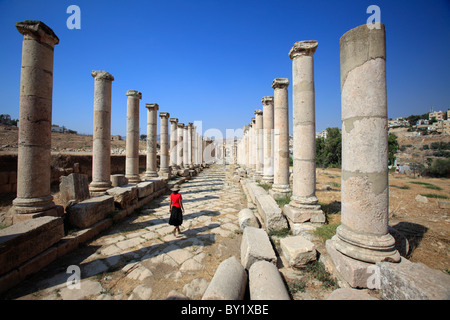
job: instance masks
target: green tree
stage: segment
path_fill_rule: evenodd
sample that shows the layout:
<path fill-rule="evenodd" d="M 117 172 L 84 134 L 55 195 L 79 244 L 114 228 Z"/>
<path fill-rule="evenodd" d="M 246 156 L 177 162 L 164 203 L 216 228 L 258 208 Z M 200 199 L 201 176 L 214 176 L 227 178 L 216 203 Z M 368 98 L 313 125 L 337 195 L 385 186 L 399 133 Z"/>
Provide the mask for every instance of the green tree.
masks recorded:
<path fill-rule="evenodd" d="M 342 144 L 342 139 L 341 132 L 339 128 L 335 127 L 336 128 L 327 128 L 327 138 L 316 138 L 316 165 L 320 167 L 340 167 L 342 160 L 341 152 Z"/>
<path fill-rule="evenodd" d="M 389 134 L 388 137 L 388 163 L 389 165 L 393 165 L 395 161 L 396 157 L 396 154 L 398 150 L 399 146 L 397 139 L 397 137 L 393 134 Z"/>

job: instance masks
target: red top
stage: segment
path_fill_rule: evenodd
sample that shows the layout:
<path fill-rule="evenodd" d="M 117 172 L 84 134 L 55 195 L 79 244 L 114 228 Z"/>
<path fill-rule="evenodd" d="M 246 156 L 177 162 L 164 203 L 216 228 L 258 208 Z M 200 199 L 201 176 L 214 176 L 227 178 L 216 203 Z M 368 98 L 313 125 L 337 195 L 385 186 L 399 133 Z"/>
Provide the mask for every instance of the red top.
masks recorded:
<path fill-rule="evenodd" d="M 173 193 L 170 196 L 170 198 L 172 202 L 172 206 L 179 207 L 181 207 L 180 203 L 182 199 L 182 198 L 181 194 L 177 194 Z"/>

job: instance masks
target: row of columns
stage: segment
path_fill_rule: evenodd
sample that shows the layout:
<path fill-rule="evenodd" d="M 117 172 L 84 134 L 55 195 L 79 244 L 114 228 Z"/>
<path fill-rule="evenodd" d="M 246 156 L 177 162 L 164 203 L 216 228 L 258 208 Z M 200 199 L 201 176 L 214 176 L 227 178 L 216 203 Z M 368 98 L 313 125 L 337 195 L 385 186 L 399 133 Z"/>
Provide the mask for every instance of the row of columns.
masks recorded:
<path fill-rule="evenodd" d="M 395 240 L 388 230 L 388 181 L 386 71 L 385 27 L 382 23 L 380 29 L 369 29 L 366 24 L 346 32 L 340 40 L 342 127 L 341 223 L 335 235 L 326 245 L 335 263 L 352 286 L 367 287 L 365 282 L 372 272 L 365 272 L 374 263 L 382 261 L 398 262 L 401 258 L 395 247 Z M 293 112 L 293 178 L 291 202 L 282 209 L 291 223 L 313 222 L 324 223 L 325 218 L 315 194 L 316 178 L 314 56 L 318 43 L 313 40 L 296 42 L 288 54 L 292 60 Z M 239 146 L 241 154 L 238 162 L 257 178 L 261 178 L 261 165 L 263 169 L 262 182 L 271 183 L 271 167 L 274 169 L 272 196 L 283 191 L 289 194 L 288 104 L 287 91 L 288 79 L 274 79 L 272 86 L 274 90 L 274 107 L 272 111 L 269 97 L 263 97 L 263 111 L 256 110 L 252 123 L 243 127 L 244 134 Z M 274 120 L 274 133 L 271 137 L 272 116 Z M 261 117 L 263 117 L 263 138 L 261 138 Z M 262 140 L 264 153 L 260 153 Z M 265 158 L 261 164 L 261 155 Z"/>
<path fill-rule="evenodd" d="M 50 191 L 51 159 L 52 90 L 53 86 L 53 68 L 54 46 L 59 43 L 59 39 L 49 27 L 42 22 L 28 20 L 16 23 L 16 28 L 23 36 L 20 100 L 20 122 L 18 144 L 18 169 L 17 196 L 13 201 L 12 211 L 14 223 L 45 215 L 57 216 L 62 214 L 64 209 L 60 206 L 56 206 Z M 160 112 L 160 162 L 159 173 L 157 169 L 157 114 L 159 107 L 157 103 L 147 103 L 147 137 L 146 170 L 143 179 L 147 180 L 158 177 L 170 178 L 171 167 L 184 166 L 191 169 L 204 163 L 203 149 L 203 137 L 198 133 L 192 123 L 177 128 L 178 119 L 171 119 L 170 151 L 169 146 L 169 112 Z M 90 73 L 94 79 L 94 112 L 93 135 L 92 178 L 89 189 L 92 196 L 104 194 L 112 186 L 110 161 L 111 151 L 111 103 L 113 75 L 100 69 Z M 130 90 L 126 92 L 127 98 L 127 127 L 125 176 L 131 184 L 141 182 L 139 172 L 139 105 L 143 94 L 135 90 Z M 176 141 L 177 131 L 184 144 Z"/>

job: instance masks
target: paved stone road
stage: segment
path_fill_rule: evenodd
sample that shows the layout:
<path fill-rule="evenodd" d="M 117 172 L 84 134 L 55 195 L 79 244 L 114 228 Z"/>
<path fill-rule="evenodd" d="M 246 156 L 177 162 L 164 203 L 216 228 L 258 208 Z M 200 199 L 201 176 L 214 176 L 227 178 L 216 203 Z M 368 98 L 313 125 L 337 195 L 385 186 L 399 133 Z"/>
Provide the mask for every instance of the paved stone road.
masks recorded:
<path fill-rule="evenodd" d="M 238 224 L 238 212 L 246 205 L 246 198 L 238 183 L 231 181 L 232 167 L 215 164 L 181 186 L 185 212 L 181 235 L 172 235 L 173 226 L 168 225 L 169 209 L 169 194 L 155 199 L 148 205 L 99 236 L 91 242 L 55 262 L 8 293 L 9 299 L 53 299 L 60 300 L 87 299 L 91 300 L 98 299 L 107 300 L 187 298 L 192 299 L 200 299 L 220 262 L 233 255 L 240 259 L 240 249 L 241 235 Z M 81 278 L 78 289 L 68 287 L 67 281 L 74 279 L 74 274 L 66 272 L 70 264 L 80 268 Z"/>

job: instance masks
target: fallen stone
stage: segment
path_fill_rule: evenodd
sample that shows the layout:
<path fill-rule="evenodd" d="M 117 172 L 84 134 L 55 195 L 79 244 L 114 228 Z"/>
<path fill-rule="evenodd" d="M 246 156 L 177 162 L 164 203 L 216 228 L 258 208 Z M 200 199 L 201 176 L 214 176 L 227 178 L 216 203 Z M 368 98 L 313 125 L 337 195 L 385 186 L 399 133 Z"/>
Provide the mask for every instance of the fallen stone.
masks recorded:
<path fill-rule="evenodd" d="M 114 201 L 117 207 L 123 209 L 125 209 L 133 205 L 137 204 L 138 200 L 138 190 L 137 186 L 133 185 L 126 185 L 124 186 L 112 188 L 107 190 L 107 194 L 110 195 L 114 197 Z"/>
<path fill-rule="evenodd" d="M 417 202 L 424 203 L 428 203 L 428 198 L 419 194 L 417 195 L 416 195 L 415 199 Z"/>
<path fill-rule="evenodd" d="M 340 288 L 335 290 L 330 294 L 326 300 L 378 300 L 367 293 L 363 291 L 355 289 L 349 288 Z"/>
<path fill-rule="evenodd" d="M 283 229 L 288 228 L 288 223 L 281 210 L 274 199 L 266 193 L 264 194 L 255 196 L 257 208 L 259 213 L 263 219 L 265 226 L 268 231 L 278 231 Z"/>
<path fill-rule="evenodd" d="M 202 300 L 242 300 L 244 296 L 247 282 L 247 274 L 244 268 L 238 260 L 233 256 L 220 263 L 211 281 L 202 298 Z"/>
<path fill-rule="evenodd" d="M 88 199 L 83 201 L 79 203 L 69 207 L 66 210 L 68 214 L 69 222 L 74 226 L 82 229 L 86 228 L 103 219 L 110 213 L 114 211 L 114 197 L 109 195 L 104 195 Z"/>
<path fill-rule="evenodd" d="M 442 209 L 450 209 L 450 201 L 446 201 L 440 200 L 438 202 L 438 207 Z"/>
<path fill-rule="evenodd" d="M 249 270 L 249 282 L 250 300 L 290 300 L 288 292 L 280 274 L 277 268 L 274 264 L 267 261 L 260 261 L 253 263 Z"/>
<path fill-rule="evenodd" d="M 90 197 L 89 190 L 89 185 L 88 176 L 84 174 L 73 173 L 67 176 L 61 176 L 61 181 L 59 187 L 60 192 L 59 195 L 60 200 L 64 203 L 64 207 L 71 201 L 79 202 L 89 198 Z"/>
<path fill-rule="evenodd" d="M 128 183 L 128 179 L 125 176 L 124 174 L 115 174 L 110 176 L 110 179 L 113 187 L 118 187 L 129 184 Z"/>
<path fill-rule="evenodd" d="M 265 230 L 252 227 L 246 227 L 244 230 L 241 242 L 241 261 L 243 266 L 248 270 L 253 263 L 257 261 L 264 260 L 268 261 L 275 264 L 277 260 L 276 256 L 267 234 Z"/>
<path fill-rule="evenodd" d="M 400 263 L 379 262 L 375 264 L 379 267 L 380 283 L 380 288 L 384 299 L 393 300 L 450 300 L 450 275 L 444 273 L 438 270 L 432 269 L 421 263 L 412 262 L 402 257 Z"/>
<path fill-rule="evenodd" d="M 317 252 L 313 243 L 301 236 L 293 236 L 293 237 L 280 238 L 280 245 L 283 255 L 287 260 L 290 266 L 295 267 L 300 267 L 312 261 L 316 260 L 317 256 Z"/>

